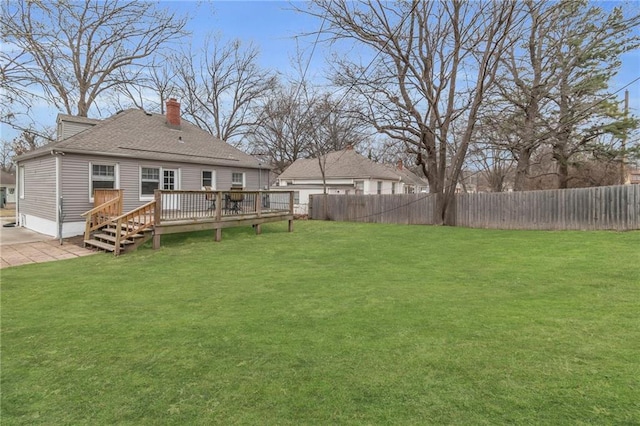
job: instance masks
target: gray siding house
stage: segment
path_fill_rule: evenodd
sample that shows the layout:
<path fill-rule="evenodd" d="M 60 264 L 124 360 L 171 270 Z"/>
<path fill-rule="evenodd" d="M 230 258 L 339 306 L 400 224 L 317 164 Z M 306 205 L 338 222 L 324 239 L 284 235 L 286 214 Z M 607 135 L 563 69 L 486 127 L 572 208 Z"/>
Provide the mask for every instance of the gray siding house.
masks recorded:
<path fill-rule="evenodd" d="M 268 189 L 269 169 L 256 159 L 195 126 L 180 119 L 180 105 L 175 99 L 167 101 L 167 116 L 133 109 L 123 111 L 103 121 L 59 114 L 56 141 L 16 158 L 17 174 L 16 218 L 19 225 L 55 237 L 68 237 L 84 233 L 85 219 L 80 215 L 94 207 L 93 190 L 107 188 L 124 190 L 124 211 L 130 211 L 153 199 L 154 189 L 179 190 L 200 190 L 207 186 L 217 190 L 241 189 L 248 190 Z"/>

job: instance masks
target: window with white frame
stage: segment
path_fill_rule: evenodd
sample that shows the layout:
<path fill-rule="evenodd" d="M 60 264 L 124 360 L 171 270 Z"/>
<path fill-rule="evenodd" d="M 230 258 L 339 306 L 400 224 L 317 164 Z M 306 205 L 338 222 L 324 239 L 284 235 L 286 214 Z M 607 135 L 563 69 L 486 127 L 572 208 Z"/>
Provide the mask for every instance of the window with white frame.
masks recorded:
<path fill-rule="evenodd" d="M 355 184 L 356 194 L 362 194 L 364 191 L 364 181 L 355 181 Z"/>
<path fill-rule="evenodd" d="M 245 186 L 245 173 L 239 172 L 233 172 L 232 174 L 232 178 L 231 187 L 234 188 L 244 188 Z"/>
<path fill-rule="evenodd" d="M 115 166 L 111 165 L 97 164 L 91 164 L 90 191 L 90 198 L 93 198 L 94 190 L 97 189 L 115 189 L 116 185 L 115 172 Z"/>
<path fill-rule="evenodd" d="M 394 182 L 392 182 L 391 193 L 394 194 L 396 193 L 396 183 Z"/>
<path fill-rule="evenodd" d="M 201 176 L 202 187 L 210 187 L 213 189 L 217 188 L 216 187 L 215 176 L 215 171 L 209 170 L 203 170 Z"/>
<path fill-rule="evenodd" d="M 300 192 L 298 191 L 294 191 L 294 204 L 299 204 L 300 202 Z"/>
<path fill-rule="evenodd" d="M 19 177 L 19 195 L 20 199 L 24 199 L 25 197 L 25 170 L 24 166 L 20 166 L 18 171 Z"/>
<path fill-rule="evenodd" d="M 378 181 L 377 184 L 377 194 L 382 194 L 382 181 Z"/>
<path fill-rule="evenodd" d="M 140 193 L 141 197 L 150 197 L 154 195 L 154 190 L 159 189 L 160 179 L 160 168 L 154 168 L 142 167 L 140 177 Z"/>

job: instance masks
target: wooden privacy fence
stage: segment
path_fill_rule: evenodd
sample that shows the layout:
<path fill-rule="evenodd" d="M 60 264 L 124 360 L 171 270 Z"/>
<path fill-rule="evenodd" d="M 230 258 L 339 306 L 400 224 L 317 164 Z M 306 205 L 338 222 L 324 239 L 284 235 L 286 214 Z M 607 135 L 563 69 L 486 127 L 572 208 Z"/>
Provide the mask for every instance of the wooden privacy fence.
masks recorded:
<path fill-rule="evenodd" d="M 447 225 L 478 228 L 567 230 L 631 230 L 640 229 L 640 185 L 617 186 L 520 192 L 456 194 Z M 396 195 L 315 195 L 310 198 L 309 215 L 310 219 L 383 223 L 416 224 L 433 224 L 436 195 L 428 194 L 400 194 Z"/>

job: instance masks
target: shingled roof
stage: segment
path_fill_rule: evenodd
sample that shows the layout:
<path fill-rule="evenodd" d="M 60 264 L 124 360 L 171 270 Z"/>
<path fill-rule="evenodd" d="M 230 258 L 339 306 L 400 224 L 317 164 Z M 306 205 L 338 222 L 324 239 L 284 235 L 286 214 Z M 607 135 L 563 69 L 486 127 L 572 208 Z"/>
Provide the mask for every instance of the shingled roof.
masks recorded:
<path fill-rule="evenodd" d="M 178 128 L 167 124 L 167 116 L 149 113 L 139 109 L 128 109 L 99 122 L 93 127 L 60 141 L 54 142 L 16 158 L 19 161 L 48 154 L 52 151 L 65 153 L 88 154 L 117 157 L 135 158 L 139 159 L 251 168 L 259 168 L 258 160 L 215 137 L 203 130 L 183 120 Z M 269 167 L 261 166 L 264 170 Z"/>
<path fill-rule="evenodd" d="M 320 157 L 324 165 L 326 178 L 384 179 L 387 180 L 399 180 L 399 175 L 385 165 L 374 162 L 356 152 L 352 148 L 333 152 Z M 318 159 L 298 159 L 287 168 L 279 177 L 279 179 L 322 179 L 322 175 Z"/>

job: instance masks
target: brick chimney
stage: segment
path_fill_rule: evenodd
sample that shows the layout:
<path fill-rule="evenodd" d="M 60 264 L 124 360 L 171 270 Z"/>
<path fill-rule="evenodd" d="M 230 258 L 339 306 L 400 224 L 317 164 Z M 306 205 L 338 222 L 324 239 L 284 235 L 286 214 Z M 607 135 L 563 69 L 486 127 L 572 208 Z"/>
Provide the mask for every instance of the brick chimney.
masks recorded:
<path fill-rule="evenodd" d="M 180 103 L 176 99 L 170 98 L 166 103 L 166 121 L 169 127 L 176 129 L 180 129 L 181 123 L 180 107 Z"/>
<path fill-rule="evenodd" d="M 397 169 L 399 170 L 403 170 L 403 160 L 401 159 L 400 158 L 397 162 Z"/>

